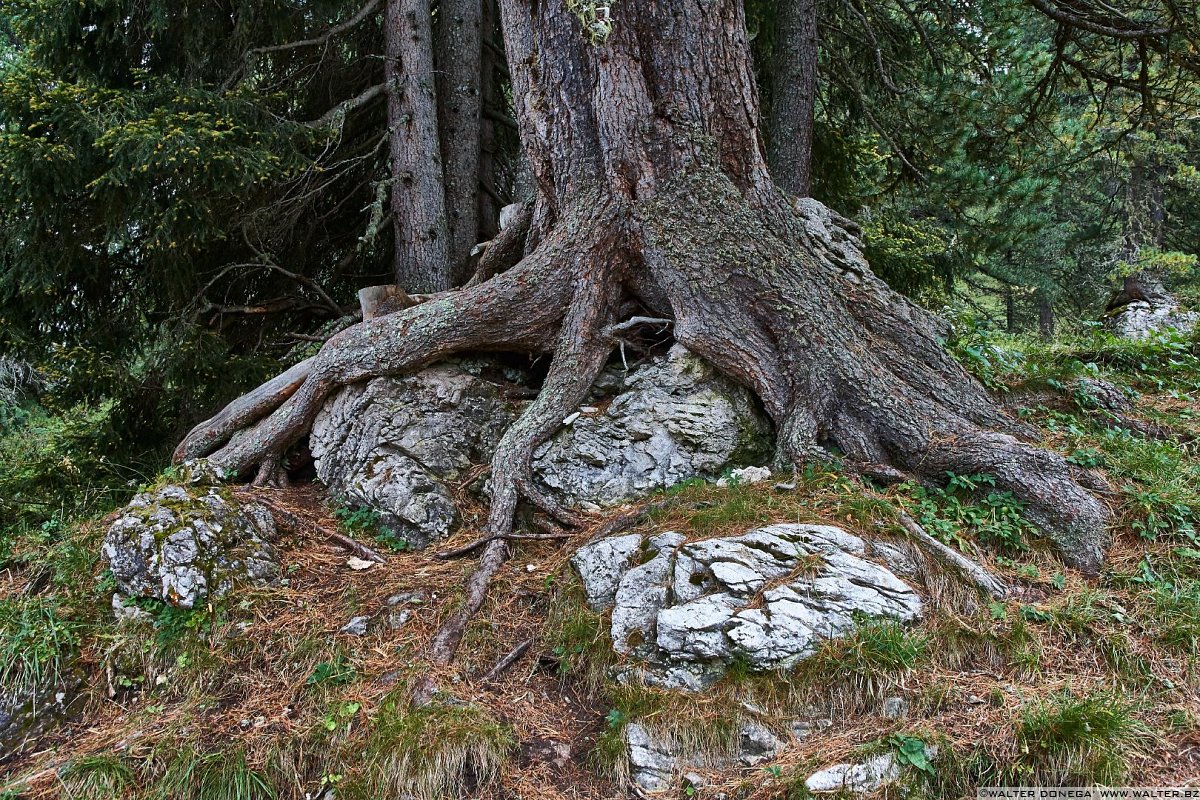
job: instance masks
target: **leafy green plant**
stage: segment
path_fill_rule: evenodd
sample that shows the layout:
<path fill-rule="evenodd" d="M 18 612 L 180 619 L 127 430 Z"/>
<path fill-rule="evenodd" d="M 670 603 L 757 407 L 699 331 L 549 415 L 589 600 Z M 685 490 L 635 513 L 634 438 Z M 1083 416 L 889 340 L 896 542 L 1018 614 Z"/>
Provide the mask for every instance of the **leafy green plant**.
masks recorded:
<path fill-rule="evenodd" d="M 348 662 L 343 655 L 339 653 L 332 660 L 319 662 L 304 683 L 309 686 L 315 686 L 324 684 L 333 685 L 344 685 L 353 681 L 356 675 L 354 668 Z"/>
<path fill-rule="evenodd" d="M 334 509 L 334 515 L 342 528 L 351 533 L 373 532 L 379 525 L 380 515 L 377 511 L 363 506 L 355 506 L 342 504 Z"/>
<path fill-rule="evenodd" d="M 160 649 L 166 649 L 180 642 L 189 635 L 211 629 L 213 622 L 213 615 L 203 608 L 186 608 L 172 605 L 153 598 L 144 598 L 137 601 L 138 606 L 151 614 L 156 634 L 156 643 Z"/>
<path fill-rule="evenodd" d="M 915 517 L 930 534 L 946 543 L 966 547 L 965 533 L 970 533 L 987 543 L 1012 551 L 1028 550 L 1027 540 L 1036 530 L 1024 515 L 1025 505 L 1010 492 L 997 489 L 994 477 L 987 474 L 962 475 L 947 471 L 945 487 L 929 487 L 913 483 L 902 484 L 900 489 L 907 494 L 906 501 Z"/>
<path fill-rule="evenodd" d="M 930 747 L 923 739 L 915 736 L 899 734 L 895 734 L 887 739 L 887 744 L 891 747 L 898 764 L 909 766 L 928 775 L 934 775 L 935 771 L 932 764 L 932 755 Z"/>

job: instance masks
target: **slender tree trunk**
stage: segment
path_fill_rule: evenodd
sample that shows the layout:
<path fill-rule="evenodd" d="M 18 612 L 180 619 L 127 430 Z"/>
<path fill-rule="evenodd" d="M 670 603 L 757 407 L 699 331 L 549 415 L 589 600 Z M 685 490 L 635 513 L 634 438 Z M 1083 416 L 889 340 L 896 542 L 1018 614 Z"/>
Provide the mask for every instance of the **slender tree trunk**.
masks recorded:
<path fill-rule="evenodd" d="M 493 239 L 499 231 L 499 219 L 501 204 L 498 194 L 498 142 L 495 122 L 483 113 L 487 109 L 500 109 L 503 103 L 498 73 L 503 61 L 494 49 L 501 38 L 498 10 L 494 0 L 483 0 L 481 32 L 480 89 L 481 111 L 479 146 L 480 151 L 478 205 L 479 239 L 485 241 Z"/>
<path fill-rule="evenodd" d="M 1037 301 L 1039 336 L 1043 339 L 1048 340 L 1053 338 L 1055 333 L 1055 320 L 1053 304 L 1048 293 L 1043 290 L 1039 290 L 1036 295 Z"/>
<path fill-rule="evenodd" d="M 434 30 L 434 48 L 437 76 L 438 117 L 441 149 L 444 161 L 444 196 L 449 225 L 449 259 L 453 268 L 452 285 L 460 285 L 469 277 L 467 260 L 474 246 L 480 241 L 477 193 L 479 184 L 481 101 L 482 0 L 440 0 Z"/>
<path fill-rule="evenodd" d="M 385 75 L 388 87 L 388 118 L 393 181 L 391 202 L 395 233 L 395 273 L 397 286 L 410 293 L 426 293 L 446 290 L 452 286 L 449 228 L 443 184 L 443 163 L 439 141 L 430 9 L 429 0 L 388 0 L 386 19 L 386 44 Z"/>
<path fill-rule="evenodd" d="M 769 160 L 776 183 L 787 192 L 798 197 L 806 197 L 811 194 L 815 107 L 817 94 L 818 48 L 818 29 L 817 0 L 779 0 L 777 12 L 777 28 L 773 45 L 773 70 L 771 117 L 769 124 Z"/>
<path fill-rule="evenodd" d="M 1006 332 L 1012 334 L 1016 334 L 1016 307 L 1014 293 L 1011 286 L 1006 288 L 1005 293 L 1005 312 Z"/>
<path fill-rule="evenodd" d="M 493 456 L 491 506 L 481 567 L 469 583 L 465 605 L 443 628 L 433 647 L 436 662 L 452 658 L 468 615 L 483 602 L 485 587 L 504 561 L 520 497 L 560 519 L 571 520 L 533 479 L 530 456 L 581 402 L 618 341 L 623 308 L 671 319 L 676 340 L 757 394 L 776 425 L 778 461 L 793 465 L 842 453 L 842 463 L 865 471 L 883 463 L 935 482 L 949 472 L 992 475 L 998 488 L 1012 491 L 1068 564 L 1093 573 L 1102 563 L 1109 512 L 1082 484 L 1100 489 L 1103 482 L 1029 442 L 1035 432 L 1006 414 L 939 344 L 940 323 L 874 276 L 841 219 L 815 201 L 791 204 L 771 179 L 761 144 L 757 97 L 741 0 L 709 0 L 699 5 L 667 0 L 622 0 L 612 5 L 612 30 L 585 30 L 565 0 L 500 0 L 521 139 L 538 190 L 522 261 L 471 286 L 347 329 L 330 340 L 316 357 L 247 396 L 192 432 L 175 452 L 178 459 L 208 454 L 219 469 L 271 479 L 288 447 L 301 438 L 332 391 L 372 376 L 403 373 L 455 352 L 482 349 L 554 353 L 541 393 L 506 433 Z"/>

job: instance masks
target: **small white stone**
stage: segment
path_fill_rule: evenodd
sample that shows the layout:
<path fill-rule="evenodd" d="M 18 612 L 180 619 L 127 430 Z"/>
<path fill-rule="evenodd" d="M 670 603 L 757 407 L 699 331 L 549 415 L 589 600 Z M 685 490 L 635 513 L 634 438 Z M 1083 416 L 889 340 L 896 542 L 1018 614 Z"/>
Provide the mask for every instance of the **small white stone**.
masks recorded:
<path fill-rule="evenodd" d="M 861 764 L 842 763 L 817 772 L 808 778 L 805 783 L 807 789 L 812 792 L 827 792 L 848 791 L 858 793 L 867 793 L 872 792 L 897 779 L 900 773 L 899 766 L 891 753 L 887 753 L 868 760 Z"/>
<path fill-rule="evenodd" d="M 355 571 L 364 571 L 370 569 L 375 566 L 375 562 L 355 557 L 351 557 L 345 562 L 347 567 Z"/>
<path fill-rule="evenodd" d="M 894 696 L 884 699 L 881 710 L 881 714 L 885 719 L 894 720 L 904 717 L 907 712 L 907 703 L 903 697 L 897 696 Z"/>
<path fill-rule="evenodd" d="M 581 413 L 577 411 L 573 413 L 564 419 L 562 424 L 565 426 L 569 426 L 581 417 Z"/>

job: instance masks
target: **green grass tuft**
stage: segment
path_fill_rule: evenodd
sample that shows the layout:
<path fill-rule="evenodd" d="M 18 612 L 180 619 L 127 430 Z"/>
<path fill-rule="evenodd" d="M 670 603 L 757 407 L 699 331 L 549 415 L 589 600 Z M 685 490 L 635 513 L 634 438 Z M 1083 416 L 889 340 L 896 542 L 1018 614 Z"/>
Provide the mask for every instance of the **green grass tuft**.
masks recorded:
<path fill-rule="evenodd" d="M 137 783 L 135 772 L 125 759 L 111 755 L 92 755 L 82 757 L 73 761 L 63 769 L 59 776 L 62 786 L 61 797 L 65 800 L 122 800 L 132 793 Z"/>
<path fill-rule="evenodd" d="M 1121 695 L 1108 692 L 1095 692 L 1082 697 L 1066 693 L 1026 706 L 1021 710 L 1017 727 L 1017 737 L 1024 764 L 1030 768 L 1033 777 L 1050 785 L 1074 785 L 1074 782 L 1111 784 L 1126 779 L 1130 760 L 1150 731 L 1135 715 L 1135 706 Z"/>
<path fill-rule="evenodd" d="M 797 669 L 797 677 L 810 686 L 828 686 L 830 680 L 835 680 L 866 698 L 876 698 L 895 685 L 909 671 L 930 661 L 931 638 L 924 632 L 907 628 L 902 623 L 892 620 L 863 620 L 853 633 L 825 642 L 815 654 L 800 663 Z"/>
<path fill-rule="evenodd" d="M 0 684 L 11 690 L 52 685 L 58 682 L 69 667 L 77 652 L 80 642 L 79 623 L 61 616 L 58 604 L 54 600 L 32 599 L 0 600 Z"/>
<path fill-rule="evenodd" d="M 515 745 L 512 729 L 497 720 L 485 709 L 472 705 L 457 705 L 445 700 L 437 700 L 418 708 L 410 707 L 406 691 L 391 694 L 381 708 L 365 747 L 365 766 L 359 783 L 361 788 L 378 797 L 400 796 L 423 800 L 462 796 L 494 782 Z"/>

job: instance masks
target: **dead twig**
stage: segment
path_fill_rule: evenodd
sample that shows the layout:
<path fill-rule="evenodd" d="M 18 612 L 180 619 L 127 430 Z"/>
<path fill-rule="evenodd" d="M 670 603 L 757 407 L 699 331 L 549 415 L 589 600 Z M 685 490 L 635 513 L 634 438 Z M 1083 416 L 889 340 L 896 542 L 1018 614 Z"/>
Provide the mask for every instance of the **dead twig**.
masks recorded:
<path fill-rule="evenodd" d="M 493 666 L 483 678 L 483 682 L 490 682 L 496 679 L 506 671 L 514 664 L 528 651 L 534 640 L 532 637 L 521 642 L 511 651 Z"/>

